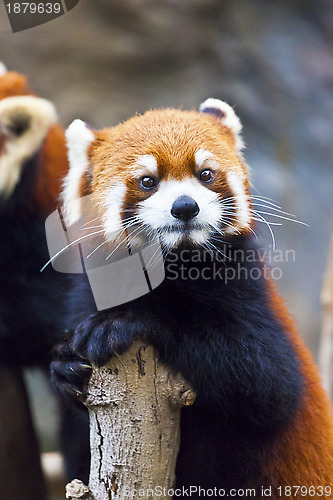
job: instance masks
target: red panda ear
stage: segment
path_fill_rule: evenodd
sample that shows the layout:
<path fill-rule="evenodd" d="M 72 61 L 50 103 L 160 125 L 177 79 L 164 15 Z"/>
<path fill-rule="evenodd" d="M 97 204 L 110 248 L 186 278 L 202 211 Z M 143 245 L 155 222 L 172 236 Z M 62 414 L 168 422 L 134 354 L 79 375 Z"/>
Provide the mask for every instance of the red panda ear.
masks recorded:
<path fill-rule="evenodd" d="M 90 194 L 90 163 L 88 153 L 89 147 L 95 139 L 94 132 L 82 121 L 76 118 L 66 130 L 66 136 L 68 149 L 69 169 L 67 176 L 65 176 L 62 197 L 66 221 L 69 225 L 73 224 L 81 217 L 81 204 L 80 197 Z"/>
<path fill-rule="evenodd" d="M 206 113 L 213 116 L 217 120 L 221 123 L 221 125 L 229 129 L 233 135 L 237 151 L 240 152 L 244 148 L 244 144 L 243 140 L 241 136 L 242 125 L 239 119 L 230 105 L 223 101 L 213 98 L 209 98 L 201 104 L 199 108 L 199 112 Z"/>
<path fill-rule="evenodd" d="M 51 126 L 57 120 L 55 109 L 52 103 L 44 99 L 31 96 L 14 96 L 0 100 L 0 133 L 2 145 L 0 155 L 0 194 L 6 198 L 11 194 L 20 178 L 22 167 L 25 161 L 32 157 L 40 148 Z"/>

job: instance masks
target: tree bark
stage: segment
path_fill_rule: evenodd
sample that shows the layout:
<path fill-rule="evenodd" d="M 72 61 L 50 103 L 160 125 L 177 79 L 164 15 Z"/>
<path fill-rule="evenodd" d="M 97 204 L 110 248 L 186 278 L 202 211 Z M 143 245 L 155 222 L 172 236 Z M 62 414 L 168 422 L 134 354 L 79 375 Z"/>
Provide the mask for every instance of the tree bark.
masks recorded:
<path fill-rule="evenodd" d="M 322 311 L 322 330 L 319 351 L 319 365 L 324 387 L 328 392 L 332 401 L 333 396 L 333 235 L 332 233 L 330 248 L 326 270 L 324 276 L 324 281 L 321 295 Z"/>
<path fill-rule="evenodd" d="M 46 500 L 47 496 L 45 483 L 40 462 L 40 457 L 37 440 L 32 421 L 26 389 L 21 370 L 0 365 L 0 386 L 1 400 L 0 423 L 0 500 Z"/>
<path fill-rule="evenodd" d="M 152 347 L 137 341 L 123 356 L 113 358 L 104 368 L 94 369 L 90 380 L 86 404 L 89 410 L 90 418 L 91 467 L 88 491 L 81 482 L 70 483 L 67 487 L 67 498 L 76 499 L 80 498 L 102 500 L 128 500 L 134 497 L 135 491 L 145 490 L 146 498 L 171 498 L 167 491 L 175 484 L 175 468 L 180 442 L 180 412 L 182 406 L 194 404 L 195 394 L 186 381 L 179 376 L 172 375 L 169 369 L 159 361 L 157 352 Z M 165 489 L 165 494 L 157 496 L 155 488 Z"/>

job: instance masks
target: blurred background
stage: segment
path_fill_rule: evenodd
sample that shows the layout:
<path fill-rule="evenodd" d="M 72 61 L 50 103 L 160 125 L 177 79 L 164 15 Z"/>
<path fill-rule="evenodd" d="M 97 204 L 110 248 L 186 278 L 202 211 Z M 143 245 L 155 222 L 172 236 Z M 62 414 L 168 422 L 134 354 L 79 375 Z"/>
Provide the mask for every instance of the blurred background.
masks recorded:
<path fill-rule="evenodd" d="M 282 226 L 274 228 L 277 250 L 295 250 L 295 261 L 278 263 L 283 272 L 278 284 L 307 344 L 317 358 L 320 329 L 320 292 L 326 261 L 333 216 L 333 175 L 332 156 L 333 134 L 333 3 L 328 0 L 245 0 L 241 2 L 216 0 L 81 0 L 73 10 L 48 24 L 12 35 L 3 4 L 0 5 L 0 58 L 9 68 L 26 74 L 33 89 L 41 96 L 51 99 L 57 107 L 61 123 L 66 127 L 74 118 L 81 117 L 95 127 L 114 125 L 136 113 L 157 107 L 171 107 L 196 108 L 207 97 L 219 98 L 232 104 L 244 124 L 245 156 L 252 169 L 254 192 L 270 198 L 308 224 L 309 228 L 285 221 Z M 45 381 L 33 371 L 27 374 L 40 429 L 43 450 L 56 449 L 55 430 L 57 423 L 57 409 Z M 266 226 L 260 230 L 262 244 L 269 248 L 272 243 Z"/>

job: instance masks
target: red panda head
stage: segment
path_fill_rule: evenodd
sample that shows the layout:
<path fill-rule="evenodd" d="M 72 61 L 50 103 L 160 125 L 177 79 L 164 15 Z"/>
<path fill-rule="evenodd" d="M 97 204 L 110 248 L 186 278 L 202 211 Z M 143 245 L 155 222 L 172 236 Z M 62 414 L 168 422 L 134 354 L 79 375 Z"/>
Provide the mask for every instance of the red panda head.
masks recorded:
<path fill-rule="evenodd" d="M 168 109 L 150 111 L 141 116 L 136 116 L 118 126 L 94 132 L 79 120 L 75 120 L 66 131 L 69 151 L 70 169 L 64 183 L 63 199 L 68 223 L 74 223 L 80 216 L 80 197 L 90 193 L 100 214 L 106 239 L 113 242 L 124 228 L 131 228 L 138 243 L 144 238 L 157 237 L 166 248 L 173 248 L 182 243 L 205 245 L 213 233 L 224 236 L 246 232 L 250 229 L 249 184 L 247 168 L 241 153 L 243 143 L 240 135 L 241 125 L 232 108 L 224 102 L 214 99 L 207 99 L 200 107 L 199 112 Z"/>
<path fill-rule="evenodd" d="M 57 116 L 53 104 L 47 100 L 33 96 L 27 84 L 27 80 L 24 76 L 14 72 L 7 72 L 4 65 L 0 62 L 0 198 L 6 201 L 12 195 L 21 178 L 21 174 L 28 160 L 38 154 L 39 172 L 34 188 L 34 194 L 36 201 L 43 209 L 51 211 L 58 195 L 61 177 L 66 171 L 67 162 L 65 148 L 65 140 L 63 131 L 56 122 Z"/>

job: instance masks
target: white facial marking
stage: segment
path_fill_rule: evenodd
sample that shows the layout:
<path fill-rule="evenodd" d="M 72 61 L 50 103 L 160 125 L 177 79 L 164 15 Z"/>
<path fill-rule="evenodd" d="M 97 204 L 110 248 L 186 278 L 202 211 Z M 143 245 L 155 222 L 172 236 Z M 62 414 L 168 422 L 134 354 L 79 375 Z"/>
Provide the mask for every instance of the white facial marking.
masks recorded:
<path fill-rule="evenodd" d="M 89 160 L 87 155 L 87 151 L 91 143 L 94 141 L 95 137 L 93 133 L 83 121 L 77 119 L 73 121 L 66 131 L 66 135 L 68 148 L 68 154 L 70 166 L 68 173 L 64 180 L 62 197 L 64 204 L 64 210 L 66 222 L 70 225 L 75 223 L 80 218 L 81 212 L 81 206 L 79 189 L 82 176 L 89 168 Z"/>
<path fill-rule="evenodd" d="M 213 226 L 217 227 L 222 213 L 221 204 L 217 194 L 203 186 L 196 178 L 189 178 L 180 181 L 172 180 L 162 181 L 159 186 L 157 192 L 139 204 L 138 217 L 147 225 L 154 230 L 161 232 L 161 237 L 165 244 L 169 246 L 174 246 L 187 234 L 189 238 L 196 243 L 201 243 L 207 239 L 209 231 L 212 231 Z M 177 198 L 184 195 L 189 196 L 195 200 L 199 207 L 199 213 L 190 223 L 187 232 L 184 231 L 184 225 L 178 220 L 172 216 L 171 209 L 174 202 Z"/>
<path fill-rule="evenodd" d="M 123 228 L 122 224 L 121 213 L 125 197 L 126 191 L 126 186 L 123 182 L 119 182 L 112 186 L 109 190 L 107 194 L 104 202 L 106 210 L 105 215 L 105 219 L 104 223 L 106 238 L 111 242 L 116 240 Z"/>
<path fill-rule="evenodd" d="M 226 232 L 230 234 L 237 231 L 237 230 L 246 228 L 250 223 L 251 219 L 249 207 L 249 201 L 244 188 L 242 181 L 236 172 L 229 172 L 227 175 L 227 180 L 228 184 L 232 191 L 235 197 L 236 201 L 236 208 L 237 220 L 238 224 L 233 228 L 228 228 Z"/>
<path fill-rule="evenodd" d="M 0 131 L 5 135 L 5 149 L 0 159 L 0 191 L 6 198 L 11 194 L 20 178 L 22 165 L 27 160 L 39 149 L 50 127 L 57 120 L 55 108 L 52 103 L 44 99 L 31 96 L 16 96 L 6 98 L 0 101 Z M 15 121 L 15 117 L 27 119 L 27 128 L 19 135 L 15 135 L 11 128 Z"/>
<path fill-rule="evenodd" d="M 204 244 L 207 240 L 209 237 L 209 231 L 206 229 L 193 229 L 190 234 L 190 238 L 194 244 Z"/>
<path fill-rule="evenodd" d="M 158 168 L 157 161 L 153 155 L 146 154 L 148 155 L 141 155 L 136 162 L 136 164 L 148 170 L 151 174 L 156 175 L 157 175 L 158 171 Z"/>
<path fill-rule="evenodd" d="M 195 154 L 195 160 L 197 168 L 201 168 L 205 161 L 213 157 L 213 153 L 212 153 L 207 150 L 203 149 L 199 149 Z"/>
<path fill-rule="evenodd" d="M 164 244 L 168 247 L 173 247 L 178 245 L 181 241 L 183 237 L 183 235 L 181 231 L 174 231 L 172 232 L 168 232 L 164 233 L 161 237 L 163 241 Z"/>

